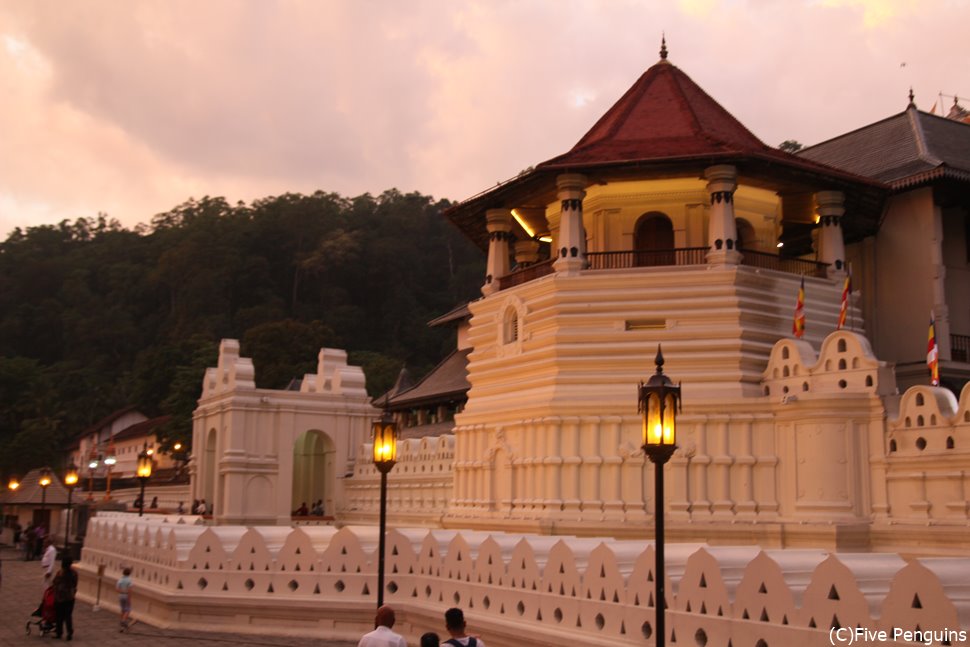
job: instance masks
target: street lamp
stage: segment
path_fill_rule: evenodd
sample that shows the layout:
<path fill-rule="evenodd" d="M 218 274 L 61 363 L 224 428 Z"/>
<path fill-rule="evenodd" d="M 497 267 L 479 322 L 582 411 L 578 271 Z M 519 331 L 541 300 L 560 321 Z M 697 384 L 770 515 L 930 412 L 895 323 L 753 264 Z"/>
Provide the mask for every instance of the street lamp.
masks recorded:
<path fill-rule="evenodd" d="M 42 489 L 42 499 L 40 511 L 40 521 L 44 526 L 45 530 L 49 530 L 48 526 L 45 519 L 46 497 L 46 491 L 52 481 L 52 474 L 49 467 L 45 467 L 40 470 L 38 484 Z"/>
<path fill-rule="evenodd" d="M 664 520 L 663 467 L 676 449 L 676 414 L 680 408 L 681 396 L 681 385 L 675 385 L 663 372 L 664 361 L 659 344 L 656 359 L 656 372 L 645 384 L 641 381 L 638 391 L 638 410 L 642 417 L 642 447 L 644 452 L 655 465 L 655 597 L 656 622 L 655 647 L 664 647 L 665 641 Z"/>
<path fill-rule="evenodd" d="M 95 445 L 92 445 L 87 466 L 89 473 L 89 487 L 87 499 L 89 501 L 93 501 L 93 482 L 95 473 L 99 467 L 101 462 L 100 456 Z"/>
<path fill-rule="evenodd" d="M 185 460 L 184 445 L 180 442 L 176 442 L 172 445 L 171 454 L 175 464 L 175 471 L 174 480 L 179 480 L 181 476 L 182 471 Z"/>
<path fill-rule="evenodd" d="M 143 514 L 145 503 L 144 499 L 145 487 L 149 478 L 151 477 L 153 466 L 152 454 L 147 446 L 138 454 L 137 462 L 136 475 L 141 484 L 140 493 L 139 514 L 140 518 Z"/>
<path fill-rule="evenodd" d="M 380 518 L 379 541 L 377 603 L 378 608 L 383 607 L 386 515 L 387 483 L 387 475 L 394 466 L 396 461 L 397 435 L 397 425 L 390 413 L 385 409 L 381 418 L 372 424 L 373 438 L 374 464 L 381 474 L 380 497 Z"/>
<path fill-rule="evenodd" d="M 106 501 L 111 500 L 111 474 L 113 466 L 117 463 L 114 446 L 113 439 L 112 437 L 108 449 L 108 451 L 103 460 L 104 465 L 107 467 L 106 484 L 106 491 L 104 499 Z"/>
<path fill-rule="evenodd" d="M 8 489 L 12 491 L 16 491 L 20 487 L 20 483 L 16 476 L 11 476 L 8 483 Z"/>
<path fill-rule="evenodd" d="M 67 508 L 67 517 L 64 548 L 66 554 L 69 548 L 69 541 L 71 525 L 71 511 L 73 491 L 79 480 L 78 470 L 72 463 L 67 469 L 64 478 L 64 483 L 68 491 Z"/>

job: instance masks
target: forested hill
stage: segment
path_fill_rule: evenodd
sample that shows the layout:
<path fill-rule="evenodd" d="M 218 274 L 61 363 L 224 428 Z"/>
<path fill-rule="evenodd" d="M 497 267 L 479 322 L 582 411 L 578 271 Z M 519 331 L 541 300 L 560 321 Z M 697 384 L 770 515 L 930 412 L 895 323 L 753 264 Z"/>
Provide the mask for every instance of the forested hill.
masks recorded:
<path fill-rule="evenodd" d="M 190 415 L 201 389 L 204 367 L 214 365 L 220 338 L 240 338 L 244 355 L 254 358 L 258 387 L 278 388 L 316 368 L 316 352 L 322 345 L 348 349 L 351 362 L 364 366 L 372 396 L 388 388 L 405 361 L 412 372 L 421 375 L 454 346 L 454 331 L 428 328 L 426 322 L 477 295 L 485 272 L 482 254 L 439 214 L 449 203 L 393 190 L 376 197 L 344 198 L 336 194 L 284 195 L 233 206 L 220 197 L 189 201 L 131 231 L 103 217 L 13 231 L 0 246 L 0 472 L 21 474 L 48 461 L 56 466 L 62 445 L 91 423 L 124 406 L 135 405 L 149 415 L 172 414 L 171 438 L 186 439 L 190 433 Z"/>

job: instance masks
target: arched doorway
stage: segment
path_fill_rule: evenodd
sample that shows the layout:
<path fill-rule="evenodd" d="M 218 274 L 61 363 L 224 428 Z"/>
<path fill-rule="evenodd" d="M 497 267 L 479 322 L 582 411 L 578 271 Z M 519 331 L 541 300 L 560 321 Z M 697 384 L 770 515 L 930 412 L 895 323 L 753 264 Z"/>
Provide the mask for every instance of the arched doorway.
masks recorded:
<path fill-rule="evenodd" d="M 310 510 L 316 501 L 322 499 L 325 514 L 330 515 L 334 512 L 334 469 L 335 449 L 332 439 L 325 433 L 318 430 L 311 430 L 303 433 L 295 440 L 294 451 L 292 493 L 291 509 L 296 511 L 304 502 Z"/>
<path fill-rule="evenodd" d="M 674 244 L 674 234 L 672 222 L 666 215 L 660 212 L 649 212 L 639 217 L 634 230 L 634 265 L 639 266 L 658 266 L 675 264 Z"/>
<path fill-rule="evenodd" d="M 756 233 L 754 227 L 745 218 L 736 218 L 737 246 L 738 250 L 757 250 L 759 246 Z"/>

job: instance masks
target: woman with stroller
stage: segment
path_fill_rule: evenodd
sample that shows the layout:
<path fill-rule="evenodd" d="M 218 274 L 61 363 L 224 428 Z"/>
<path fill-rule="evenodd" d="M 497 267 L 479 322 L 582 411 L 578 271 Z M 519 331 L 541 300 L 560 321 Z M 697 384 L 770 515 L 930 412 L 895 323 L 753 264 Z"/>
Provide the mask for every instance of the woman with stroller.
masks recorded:
<path fill-rule="evenodd" d="M 55 618 L 55 637 L 61 639 L 65 626 L 67 631 L 66 640 L 71 641 L 73 637 L 73 612 L 78 581 L 78 576 L 72 567 L 73 561 L 71 557 L 67 556 L 62 559 L 61 568 L 53 578 Z"/>

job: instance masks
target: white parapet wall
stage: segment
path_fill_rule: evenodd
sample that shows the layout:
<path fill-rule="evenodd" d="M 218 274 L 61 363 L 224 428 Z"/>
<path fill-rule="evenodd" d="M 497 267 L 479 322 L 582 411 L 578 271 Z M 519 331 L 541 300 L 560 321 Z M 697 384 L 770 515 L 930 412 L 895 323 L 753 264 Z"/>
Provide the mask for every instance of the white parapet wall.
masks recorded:
<path fill-rule="evenodd" d="M 115 512 L 92 519 L 80 564 L 79 598 L 110 608 L 117 608 L 114 584 L 125 566 L 133 568 L 133 615 L 147 623 L 165 627 L 355 640 L 372 627 L 375 598 L 378 536 L 375 527 L 282 527 L 204 526 L 194 517 L 144 517 Z M 442 631 L 444 610 L 455 605 L 464 608 L 471 630 L 493 647 L 527 647 L 569 643 L 595 646 L 642 645 L 652 637 L 654 624 L 653 545 L 645 541 L 507 534 L 495 532 L 397 528 L 389 531 L 386 553 L 385 602 L 397 608 L 399 630 L 413 642 L 426 630 Z M 701 544 L 667 545 L 668 639 L 671 643 L 717 647 L 815 646 L 843 642 L 857 630 L 893 637 L 895 631 L 933 631 L 931 644 L 966 644 L 970 610 L 970 560 L 961 557 L 908 560 L 885 554 L 832 554 L 817 550 L 760 550 L 755 547 L 714 547 Z M 924 635 L 900 635 L 898 642 L 927 644 Z"/>

